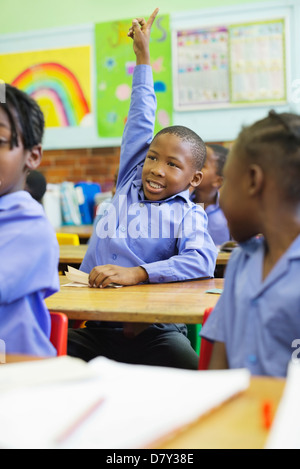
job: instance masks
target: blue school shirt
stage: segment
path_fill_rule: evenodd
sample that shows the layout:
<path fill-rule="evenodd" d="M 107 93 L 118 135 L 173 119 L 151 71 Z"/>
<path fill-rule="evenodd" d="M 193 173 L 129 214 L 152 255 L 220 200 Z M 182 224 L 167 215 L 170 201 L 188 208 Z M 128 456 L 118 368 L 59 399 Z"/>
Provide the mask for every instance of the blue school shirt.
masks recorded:
<path fill-rule="evenodd" d="M 201 332 L 201 336 L 213 341 L 225 342 L 229 368 L 248 368 L 253 375 L 286 376 L 288 364 L 295 350 L 292 344 L 295 339 L 300 339 L 300 290 L 299 286 L 300 270 L 300 235 L 290 247 L 277 263 L 264 281 L 262 281 L 263 262 L 265 249 L 263 238 L 259 239 L 255 238 L 250 240 L 234 250 L 226 269 L 224 290 L 214 310 L 209 317 Z"/>
<path fill-rule="evenodd" d="M 214 244 L 207 231 L 207 217 L 203 209 L 189 200 L 189 191 L 187 190 L 159 202 L 152 202 L 145 199 L 141 180 L 143 164 L 153 136 L 156 106 L 151 67 L 146 65 L 137 65 L 134 70 L 130 108 L 121 146 L 120 163 L 116 193 L 109 208 L 100 220 L 91 238 L 87 252 L 80 268 L 88 273 L 97 265 L 113 264 L 125 267 L 141 266 L 148 272 L 149 282 L 154 283 L 180 281 L 202 277 L 213 277 L 217 254 Z"/>
<path fill-rule="evenodd" d="M 0 197 L 0 305 L 0 343 L 2 354 L 5 343 L 5 353 L 18 354 L 25 354 L 41 356 L 56 356 L 56 351 L 50 342 L 50 316 L 43 299 L 59 290 L 58 264 L 59 260 L 59 249 L 54 230 L 46 217 L 42 206 L 32 198 L 30 194 L 24 191 L 19 191 Z"/>
<path fill-rule="evenodd" d="M 224 243 L 229 241 L 231 238 L 226 218 L 219 204 L 219 192 L 217 195 L 217 199 L 215 204 L 208 205 L 205 209 L 208 219 L 208 225 L 207 229 L 215 244 L 219 246 Z M 194 201 L 194 195 L 192 192 L 191 196 L 191 200 Z"/>

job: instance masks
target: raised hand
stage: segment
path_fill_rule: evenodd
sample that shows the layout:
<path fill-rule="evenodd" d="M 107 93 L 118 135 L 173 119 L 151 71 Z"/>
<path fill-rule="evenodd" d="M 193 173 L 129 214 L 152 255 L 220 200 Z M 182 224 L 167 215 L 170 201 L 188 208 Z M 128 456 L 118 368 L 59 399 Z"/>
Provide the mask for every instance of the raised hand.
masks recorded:
<path fill-rule="evenodd" d="M 137 65 L 142 64 L 146 64 L 150 65 L 150 54 L 149 47 L 150 37 L 152 25 L 158 13 L 159 9 L 157 7 L 150 16 L 147 22 L 144 18 L 137 18 L 132 20 L 132 24 L 127 35 L 133 39 L 133 48 L 136 55 L 136 61 Z"/>

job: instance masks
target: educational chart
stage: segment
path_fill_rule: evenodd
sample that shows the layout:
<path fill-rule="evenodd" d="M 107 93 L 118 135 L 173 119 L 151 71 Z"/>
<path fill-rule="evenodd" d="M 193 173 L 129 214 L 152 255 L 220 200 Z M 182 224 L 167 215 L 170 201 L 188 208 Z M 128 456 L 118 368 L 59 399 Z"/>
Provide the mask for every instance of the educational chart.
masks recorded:
<path fill-rule="evenodd" d="M 254 105 L 252 104 L 282 103 L 286 102 L 285 55 L 285 42 L 284 19 L 277 19 L 264 22 L 249 23 L 189 30 L 174 31 L 173 36 L 174 59 L 173 68 L 174 96 L 174 106 L 176 110 L 189 110 L 214 107 L 233 107 L 241 104 Z"/>
<path fill-rule="evenodd" d="M 185 31 L 179 31 L 176 33 L 176 45 L 177 55 L 175 58 L 176 62 L 176 75 L 174 79 L 177 91 L 176 96 L 175 108 L 182 107 L 196 107 L 207 104 L 230 102 L 229 90 L 228 67 L 228 29 L 225 27 Z"/>
<path fill-rule="evenodd" d="M 121 137 L 124 129 L 129 108 L 132 82 L 132 76 L 135 65 L 135 56 L 132 45 L 132 39 L 127 36 L 132 19 L 126 20 L 96 24 L 95 31 L 96 62 L 97 76 L 96 90 L 97 100 L 97 121 L 98 133 L 100 137 Z M 171 39 L 168 15 L 164 15 L 156 19 L 152 28 L 150 48 L 155 90 L 157 99 L 157 110 L 155 126 L 155 133 L 163 128 L 172 124 L 172 111 L 173 113 L 171 50 Z"/>
<path fill-rule="evenodd" d="M 231 87 L 231 100 L 233 103 L 266 102 L 282 102 L 286 101 L 285 70 L 284 33 L 284 24 L 283 20 L 279 20 L 252 24 L 243 24 L 230 27 L 230 53 Z"/>
<path fill-rule="evenodd" d="M 26 52 L 0 55 L 0 63 L 1 77 L 7 82 L 28 93 L 40 104 L 45 116 L 46 127 L 90 126 L 91 120 L 91 107 L 90 46 L 82 46 L 62 49 Z"/>

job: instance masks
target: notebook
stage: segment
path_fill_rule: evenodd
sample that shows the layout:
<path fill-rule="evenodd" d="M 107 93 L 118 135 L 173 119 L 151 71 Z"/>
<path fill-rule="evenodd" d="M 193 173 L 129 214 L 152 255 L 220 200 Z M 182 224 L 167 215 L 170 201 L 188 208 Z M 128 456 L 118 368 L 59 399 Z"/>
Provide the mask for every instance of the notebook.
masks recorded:
<path fill-rule="evenodd" d="M 100 356 L 88 363 L 71 357 L 60 357 L 41 361 L 0 366 L 0 448 L 31 449 L 47 448 L 84 449 L 134 449 L 154 447 L 156 441 L 166 437 L 192 422 L 248 388 L 250 380 L 249 370 L 196 371 L 118 363 Z"/>

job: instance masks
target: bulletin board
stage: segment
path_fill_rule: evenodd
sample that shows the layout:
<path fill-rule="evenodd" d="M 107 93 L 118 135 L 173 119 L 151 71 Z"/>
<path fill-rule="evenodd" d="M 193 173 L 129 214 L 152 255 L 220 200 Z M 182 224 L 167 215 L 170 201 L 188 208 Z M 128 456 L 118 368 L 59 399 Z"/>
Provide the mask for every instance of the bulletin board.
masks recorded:
<path fill-rule="evenodd" d="M 1 77 L 4 81 L 13 85 L 32 96 L 39 104 L 44 114 L 46 128 L 61 127 L 78 127 L 91 125 L 91 76 L 89 72 L 91 68 L 91 50 L 90 46 L 75 47 L 14 53 L 0 54 L 0 63 Z"/>
<path fill-rule="evenodd" d="M 284 17 L 267 21 L 262 21 L 200 28 L 173 30 L 173 54 L 174 108 L 178 111 L 192 110 L 205 108 L 230 107 L 242 105 L 253 106 L 253 105 L 282 104 L 287 102 L 286 80 L 285 23 Z"/>
<path fill-rule="evenodd" d="M 96 101 L 98 133 L 100 137 L 121 137 L 123 132 L 129 110 L 133 70 L 135 66 L 136 60 L 132 45 L 132 39 L 126 36 L 133 19 L 95 24 L 96 81 Z M 170 22 L 169 15 L 161 15 L 156 20 L 152 27 L 150 43 L 151 62 L 153 73 L 154 87 L 157 99 L 157 110 L 155 124 L 155 133 L 163 128 L 172 124 L 173 105 L 172 86 L 171 43 Z"/>

